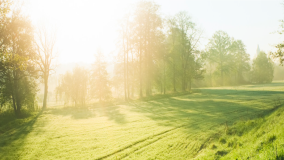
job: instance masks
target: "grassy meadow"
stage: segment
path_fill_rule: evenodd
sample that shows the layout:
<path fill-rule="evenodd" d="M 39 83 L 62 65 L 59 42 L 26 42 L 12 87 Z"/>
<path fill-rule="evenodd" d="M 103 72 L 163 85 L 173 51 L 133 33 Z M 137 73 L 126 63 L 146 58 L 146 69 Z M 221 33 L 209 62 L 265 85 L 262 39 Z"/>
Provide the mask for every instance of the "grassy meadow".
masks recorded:
<path fill-rule="evenodd" d="M 265 115 L 269 116 L 273 108 L 282 104 L 280 100 L 284 95 L 284 82 L 273 82 L 275 83 L 260 85 L 249 85 L 234 87 L 222 87 L 197 89 L 191 94 L 156 99 L 145 101 L 133 101 L 126 103 L 103 107 L 97 106 L 90 106 L 85 108 L 63 107 L 57 107 L 49 108 L 44 111 L 24 119 L 5 119 L 5 114 L 0 121 L 6 120 L 5 124 L 0 122 L 0 159 L 123 159 L 216 159 L 221 158 L 228 159 L 235 158 L 243 152 L 242 147 L 246 147 L 246 145 L 238 145 L 238 151 L 234 151 L 234 147 L 229 146 L 227 141 L 242 136 L 242 134 L 228 137 L 233 128 L 237 132 L 241 127 L 240 123 L 251 121 L 259 126 L 266 121 L 261 116 Z M 248 137 L 241 144 L 250 143 Z M 21 127 L 16 127 L 17 125 L 24 123 Z"/>

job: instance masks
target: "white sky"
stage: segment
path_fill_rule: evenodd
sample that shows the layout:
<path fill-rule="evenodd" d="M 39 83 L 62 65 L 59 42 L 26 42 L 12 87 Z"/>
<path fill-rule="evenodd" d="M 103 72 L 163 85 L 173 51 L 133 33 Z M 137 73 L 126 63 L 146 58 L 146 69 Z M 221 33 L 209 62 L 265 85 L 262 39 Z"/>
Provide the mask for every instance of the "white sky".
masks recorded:
<path fill-rule="evenodd" d="M 116 43 L 118 35 L 118 21 L 125 12 L 128 6 L 139 0 L 25 0 L 25 6 L 24 11 L 30 14 L 33 23 L 36 24 L 40 21 L 47 21 L 55 25 L 57 29 L 57 43 L 59 55 L 59 62 L 64 63 L 77 62 L 92 63 L 94 60 L 94 54 L 99 46 L 103 50 L 107 58 L 111 61 L 116 49 Z M 268 52 L 274 49 L 274 45 L 284 40 L 280 35 L 271 33 L 278 30 L 280 24 L 279 20 L 284 19 L 284 7 L 281 0 L 189 0 L 156 0 L 155 2 L 161 6 L 161 12 L 164 16 L 173 15 L 180 11 L 187 11 L 190 15 L 195 23 L 204 31 L 204 39 L 200 42 L 203 49 L 207 42 L 208 38 L 212 37 L 215 31 L 220 30 L 227 32 L 230 36 L 243 41 L 247 48 L 247 52 L 252 56 L 255 54 L 258 43 L 261 50 Z"/>

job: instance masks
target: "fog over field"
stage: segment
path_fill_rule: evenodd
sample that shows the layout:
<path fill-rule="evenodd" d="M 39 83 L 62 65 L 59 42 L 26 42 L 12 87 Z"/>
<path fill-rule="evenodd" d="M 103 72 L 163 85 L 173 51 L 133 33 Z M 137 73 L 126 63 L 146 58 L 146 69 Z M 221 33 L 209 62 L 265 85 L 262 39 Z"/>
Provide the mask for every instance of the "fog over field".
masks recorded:
<path fill-rule="evenodd" d="M 284 66 L 284 14 L 283 1 L 279 0 L 198 0 L 103 0 L 0 0 L 0 159 L 158 159 L 207 159 L 212 160 L 245 159 L 284 160 Z"/>

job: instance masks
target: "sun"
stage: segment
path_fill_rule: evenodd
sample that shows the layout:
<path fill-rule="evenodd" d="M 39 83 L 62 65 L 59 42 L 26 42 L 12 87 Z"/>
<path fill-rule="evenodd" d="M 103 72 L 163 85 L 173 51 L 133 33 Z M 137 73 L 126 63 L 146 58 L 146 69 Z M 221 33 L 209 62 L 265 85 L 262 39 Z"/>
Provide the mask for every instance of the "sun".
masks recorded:
<path fill-rule="evenodd" d="M 116 52 L 117 48 L 116 43 L 118 35 L 118 22 L 125 12 L 125 7 L 129 6 L 130 1 L 124 1 L 108 0 L 104 1 L 82 0 L 28 0 L 26 4 L 28 8 L 26 11 L 30 16 L 32 21 L 35 26 L 39 23 L 43 23 L 56 28 L 57 42 L 60 63 L 80 62 L 87 63 L 92 63 L 94 60 L 94 55 L 96 52 L 97 48 L 101 48 L 104 53 L 106 60 L 111 61 L 113 57 L 112 53 Z"/>

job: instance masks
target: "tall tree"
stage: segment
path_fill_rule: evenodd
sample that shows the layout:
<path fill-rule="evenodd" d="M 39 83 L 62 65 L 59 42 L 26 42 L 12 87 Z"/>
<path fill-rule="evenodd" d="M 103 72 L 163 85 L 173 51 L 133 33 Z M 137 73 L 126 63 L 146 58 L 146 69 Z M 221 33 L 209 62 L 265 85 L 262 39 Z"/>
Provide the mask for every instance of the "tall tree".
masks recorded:
<path fill-rule="evenodd" d="M 273 67 L 273 63 L 267 56 L 265 52 L 261 51 L 253 62 L 252 67 L 252 81 L 256 83 L 268 83 L 272 82 L 273 78 L 273 73 L 274 69 Z"/>
<path fill-rule="evenodd" d="M 152 95 L 152 91 L 151 84 L 154 79 L 153 78 L 152 68 L 153 66 L 153 57 L 155 53 L 156 45 L 154 41 L 154 40 L 159 33 L 159 31 L 162 27 L 162 20 L 159 14 L 158 13 L 159 9 L 158 5 L 152 2 L 144 1 L 142 1 L 138 3 L 134 12 L 134 18 L 133 16 L 135 27 L 134 25 L 136 35 L 138 40 L 138 44 L 136 46 L 138 47 L 139 59 L 140 89 L 140 98 L 142 95 L 142 83 L 143 79 L 145 83 L 146 96 Z M 142 70 L 142 63 L 144 66 L 144 70 Z M 144 73 L 143 75 L 141 74 Z"/>
<path fill-rule="evenodd" d="M 100 102 L 110 100 L 111 96 L 110 84 L 109 83 L 108 74 L 106 68 L 106 64 L 103 59 L 103 53 L 99 50 L 98 50 L 96 55 L 96 59 L 93 65 L 92 69 L 91 82 L 90 81 L 91 86 L 90 86 L 92 97 L 99 99 Z"/>
<path fill-rule="evenodd" d="M 169 49 L 169 61 L 171 64 L 172 72 L 171 70 L 172 75 L 172 79 L 173 91 L 175 92 L 177 91 L 176 87 L 177 71 L 177 66 L 179 59 L 177 51 L 178 47 L 178 43 L 177 41 L 179 36 L 179 32 L 177 28 L 176 18 L 175 17 L 171 17 L 167 20 L 168 34 L 168 46 L 170 46 Z"/>
<path fill-rule="evenodd" d="M 250 69 L 250 65 L 249 63 L 250 59 L 249 55 L 246 51 L 244 43 L 240 40 L 237 40 L 232 42 L 232 52 L 233 56 L 231 61 L 233 61 L 233 63 L 231 64 L 234 68 L 234 70 L 236 74 L 236 80 L 237 84 L 241 84 L 244 83 L 244 72 L 248 72 Z"/>
<path fill-rule="evenodd" d="M 130 13 L 126 14 L 122 22 L 121 27 L 122 33 L 122 37 L 123 55 L 124 73 L 124 92 L 125 100 L 128 100 L 129 98 L 129 51 L 131 50 L 130 47 L 131 40 L 130 39 L 131 30 L 130 25 Z"/>
<path fill-rule="evenodd" d="M 180 53 L 182 68 L 182 91 L 185 91 L 187 87 L 188 81 L 188 79 L 191 83 L 191 76 L 192 78 L 195 76 L 191 75 L 187 75 L 191 73 L 194 74 L 194 72 L 187 72 L 187 70 L 192 70 L 192 71 L 196 69 L 195 62 L 195 57 L 194 53 L 196 54 L 200 52 L 196 52 L 197 43 L 199 42 L 202 32 L 199 32 L 195 25 L 191 20 L 190 16 L 185 12 L 181 12 L 176 15 L 177 25 L 178 31 L 180 32 L 179 34 L 180 41 L 179 39 L 180 49 Z"/>
<path fill-rule="evenodd" d="M 168 29 L 168 41 L 170 48 L 169 53 L 170 51 L 170 59 L 172 64 L 173 86 L 175 92 L 176 90 L 176 79 L 179 77 L 181 81 L 181 90 L 184 91 L 191 88 L 191 83 L 192 79 L 195 79 L 195 75 L 197 67 L 197 58 L 200 57 L 200 53 L 197 49 L 197 45 L 200 40 L 202 33 L 201 31 L 197 29 L 195 23 L 193 23 L 189 15 L 185 12 L 180 12 L 172 18 L 167 19 Z"/>
<path fill-rule="evenodd" d="M 37 60 L 36 62 L 41 73 L 41 77 L 43 78 L 44 88 L 43 108 L 44 110 L 47 106 L 48 86 L 49 75 L 50 75 L 55 66 L 54 65 L 54 59 L 56 58 L 55 45 L 56 39 L 55 32 L 53 31 L 50 32 L 46 27 L 42 25 L 42 26 L 39 27 L 36 38 L 36 46 L 37 50 L 36 54 L 37 56 Z"/>
<path fill-rule="evenodd" d="M 33 29 L 31 23 L 28 18 L 24 16 L 19 10 L 10 11 L 9 4 L 10 6 L 10 1 L 1 1 L 2 4 L 0 10 L 1 9 L 2 18 L 1 25 L 1 48 L 0 65 L 1 67 L 0 88 L 2 96 L 10 102 L 11 102 L 15 113 L 17 117 L 21 117 L 21 110 L 23 106 L 27 106 L 32 100 L 32 104 L 34 104 L 36 91 L 36 86 L 35 79 L 37 78 L 37 74 L 35 70 L 35 64 L 32 62 L 35 58 L 35 54 L 33 44 Z M 7 16 L 9 13 L 9 17 Z"/>
<path fill-rule="evenodd" d="M 227 73 L 228 73 L 230 66 L 230 62 L 231 52 L 232 40 L 226 32 L 222 31 L 217 31 L 209 41 L 209 42 L 207 45 L 207 47 L 208 57 L 210 61 L 217 64 L 217 70 L 219 71 L 221 79 L 221 85 L 224 85 L 224 74 Z"/>
<path fill-rule="evenodd" d="M 56 88 L 56 97 L 60 97 L 56 99 L 61 99 L 59 98 L 64 97 L 65 104 L 68 104 L 69 100 L 73 101 L 75 106 L 75 107 L 80 106 L 84 106 L 86 102 L 88 90 L 88 78 L 89 80 L 88 74 L 88 70 L 87 70 L 84 68 L 77 66 L 73 69 L 73 71 L 72 72 L 68 72 L 63 75 L 62 76 L 60 79 L 59 84 Z"/>

